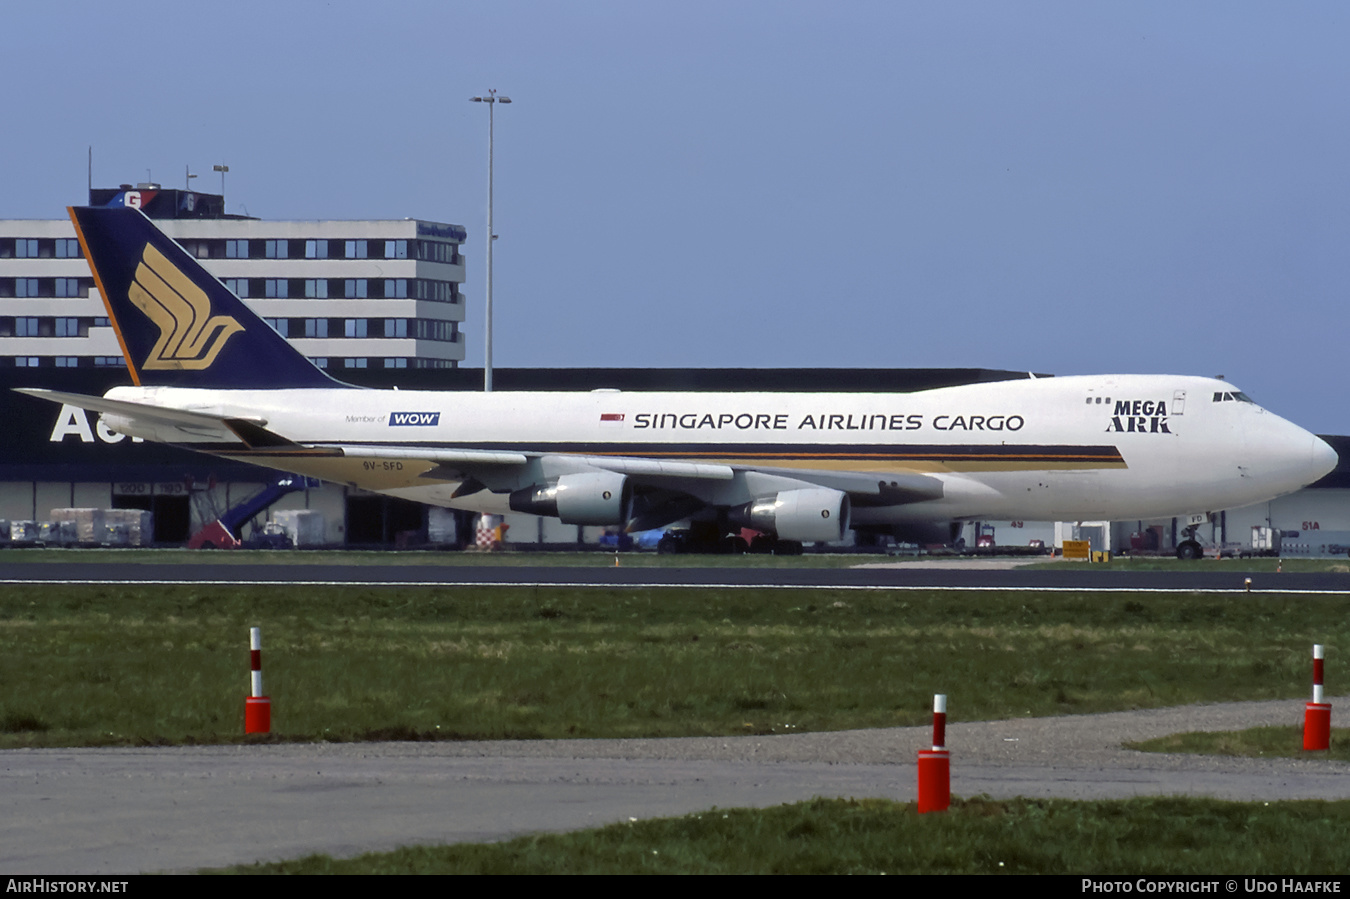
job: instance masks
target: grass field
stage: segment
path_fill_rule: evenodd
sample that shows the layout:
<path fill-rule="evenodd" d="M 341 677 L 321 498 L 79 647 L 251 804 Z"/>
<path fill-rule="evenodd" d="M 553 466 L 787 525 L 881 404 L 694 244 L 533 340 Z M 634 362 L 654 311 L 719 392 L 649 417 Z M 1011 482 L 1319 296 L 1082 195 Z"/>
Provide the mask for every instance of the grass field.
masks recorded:
<path fill-rule="evenodd" d="M 918 816 L 913 805 L 879 800 L 817 800 L 765 810 L 712 810 L 678 818 L 633 822 L 571 834 L 531 836 L 496 844 L 412 848 L 342 860 L 319 855 L 288 862 L 231 869 L 234 873 L 609 874 L 629 873 L 918 874 L 1341 874 L 1350 868 L 1350 802 L 1289 802 L 1251 804 L 1194 799 L 1153 798 L 1103 802 L 980 798 L 955 801 L 948 812 Z"/>
<path fill-rule="evenodd" d="M 1215 701 L 1302 696 L 1308 690 L 1310 643 L 1326 643 L 1331 660 L 1350 640 L 1350 596 L 1301 597 L 1121 594 L 651 589 L 142 586 L 53 586 L 8 586 L 0 596 L 0 747 L 241 742 L 249 626 L 262 626 L 265 689 L 274 701 L 273 740 L 310 740 L 628 737 L 795 732 L 925 723 L 933 693 L 948 693 L 952 721 L 1091 712 Z"/>
<path fill-rule="evenodd" d="M 1144 751 L 1175 753 L 1190 753 L 1238 757 L 1291 758 L 1350 761 L 1350 728 L 1332 728 L 1330 739 L 1330 748 L 1311 754 L 1303 749 L 1303 731 L 1301 727 L 1271 726 L 1232 732 L 1195 732 L 1170 735 L 1152 740 L 1127 744 L 1128 748 Z"/>
<path fill-rule="evenodd" d="M 369 587 L 71 586 L 28 584 L 0 591 L 0 747 L 180 744 L 285 740 L 441 739 L 642 736 L 792 732 L 927 723 L 932 693 L 948 693 L 952 721 L 1114 710 L 1210 701 L 1303 697 L 1309 688 L 1309 643 L 1326 644 L 1332 683 L 1338 650 L 1350 644 L 1350 596 L 1286 597 L 1251 595 L 634 589 Z M 317 857 L 256 869 L 267 872 L 688 872 L 1327 873 L 1350 867 L 1350 803 L 1243 804 L 1161 799 L 1091 802 L 959 799 L 949 814 L 918 816 L 910 806 L 878 801 L 817 801 L 767 810 L 725 810 L 566 835 L 530 837 L 495 845 L 415 849 L 345 861 Z M 273 736 L 242 736 L 243 698 L 248 686 L 248 627 L 262 626 L 265 687 L 274 700 Z M 368 564 L 392 561 L 390 554 L 370 553 Z"/>

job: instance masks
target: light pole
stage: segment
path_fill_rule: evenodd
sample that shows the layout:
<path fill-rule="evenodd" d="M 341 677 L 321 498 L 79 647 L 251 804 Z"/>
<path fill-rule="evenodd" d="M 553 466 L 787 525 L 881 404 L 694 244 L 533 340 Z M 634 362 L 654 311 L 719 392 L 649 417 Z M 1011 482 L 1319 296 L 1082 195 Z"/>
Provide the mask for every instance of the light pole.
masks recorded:
<path fill-rule="evenodd" d="M 228 165 L 215 164 L 213 167 L 213 171 L 221 173 L 221 182 L 222 212 L 224 211 L 225 179 L 225 174 L 230 170 Z"/>
<path fill-rule="evenodd" d="M 485 343 L 484 388 L 485 392 L 492 392 L 492 301 L 493 245 L 495 238 L 493 231 L 493 180 L 494 108 L 497 103 L 509 104 L 513 102 L 506 96 L 497 97 L 495 89 L 490 89 L 487 96 L 472 97 L 471 102 L 487 103 L 489 110 L 489 152 L 486 259 L 485 290 Z"/>

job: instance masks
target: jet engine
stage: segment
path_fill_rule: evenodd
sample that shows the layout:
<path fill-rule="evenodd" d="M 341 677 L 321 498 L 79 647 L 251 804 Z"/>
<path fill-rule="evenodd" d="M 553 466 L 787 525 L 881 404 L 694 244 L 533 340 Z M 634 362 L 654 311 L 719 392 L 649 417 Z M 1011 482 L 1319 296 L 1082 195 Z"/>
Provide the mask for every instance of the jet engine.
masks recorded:
<path fill-rule="evenodd" d="M 514 511 L 559 518 L 564 524 L 593 525 L 625 525 L 631 516 L 632 502 L 632 487 L 626 476 L 611 472 L 585 472 L 563 475 L 553 481 L 511 492 L 508 505 Z"/>
<path fill-rule="evenodd" d="M 774 497 L 755 500 L 740 508 L 736 519 L 753 529 L 775 534 L 781 540 L 808 542 L 831 542 L 843 539 L 848 530 L 850 515 L 850 502 L 847 493 L 827 488 L 806 488 L 779 492 Z"/>

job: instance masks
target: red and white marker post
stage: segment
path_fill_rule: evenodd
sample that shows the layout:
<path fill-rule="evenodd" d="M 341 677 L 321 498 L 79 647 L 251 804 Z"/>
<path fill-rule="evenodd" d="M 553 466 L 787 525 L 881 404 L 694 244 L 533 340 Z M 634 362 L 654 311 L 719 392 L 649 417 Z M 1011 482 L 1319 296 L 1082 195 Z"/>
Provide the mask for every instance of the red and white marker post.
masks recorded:
<path fill-rule="evenodd" d="M 1314 680 L 1312 701 L 1306 704 L 1303 744 L 1304 751 L 1328 750 L 1330 738 L 1331 704 L 1323 702 L 1324 666 L 1324 646 L 1316 643 L 1313 647 L 1313 658 Z"/>
<path fill-rule="evenodd" d="M 246 698 L 245 719 L 245 734 L 262 733 L 270 733 L 270 698 L 262 693 L 260 628 L 253 626 L 250 630 L 251 658 L 251 694 Z"/>
<path fill-rule="evenodd" d="M 931 750 L 920 750 L 918 757 L 918 813 L 924 813 L 947 810 L 950 805 L 950 756 L 945 746 L 946 704 L 947 697 L 943 694 L 935 694 L 933 708 L 933 742 Z"/>

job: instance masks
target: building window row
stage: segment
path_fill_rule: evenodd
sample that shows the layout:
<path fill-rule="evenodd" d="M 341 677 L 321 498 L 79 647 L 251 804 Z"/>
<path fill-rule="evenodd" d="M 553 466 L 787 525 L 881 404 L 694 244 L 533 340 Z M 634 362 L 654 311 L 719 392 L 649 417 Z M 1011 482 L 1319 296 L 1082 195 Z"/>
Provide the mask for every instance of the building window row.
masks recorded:
<path fill-rule="evenodd" d="M 414 298 L 419 299 L 455 303 L 460 301 L 457 284 L 453 282 L 437 281 L 418 279 L 412 282 L 410 286 L 414 291 Z"/>
<path fill-rule="evenodd" d="M 120 356 L 18 356 L 14 357 L 0 357 L 0 363 L 19 368 L 88 368 L 92 367 L 103 368 L 125 368 L 124 358 Z"/>
<path fill-rule="evenodd" d="M 462 264 L 462 257 L 460 253 L 458 244 L 435 241 L 418 240 L 413 242 L 413 250 L 416 259 L 423 261 L 430 261 L 451 264 Z"/>
<path fill-rule="evenodd" d="M 0 297 L 9 298 L 64 298 L 87 297 L 92 284 L 92 278 L 21 278 L 0 278 Z"/>
<path fill-rule="evenodd" d="M 375 369 L 447 369 L 456 367 L 453 362 L 446 360 L 433 360 L 404 357 L 315 357 L 310 359 L 318 368 Z M 0 365 L 22 368 L 125 368 L 125 359 L 120 356 L 16 356 L 12 357 L 0 357 Z"/>
<path fill-rule="evenodd" d="M 17 316 L 0 316 L 0 337 L 88 337 L 90 327 L 106 326 L 107 318 L 53 317 Z"/>
<path fill-rule="evenodd" d="M 276 239 L 254 238 L 232 239 L 184 238 L 179 241 L 189 253 L 200 259 L 366 259 L 389 260 L 412 259 L 458 265 L 464 263 L 457 243 L 430 240 L 326 239 Z M 81 246 L 76 238 L 4 238 L 0 239 L 0 258 L 82 258 Z"/>
<path fill-rule="evenodd" d="M 339 259 L 358 260 L 365 259 L 388 260 L 414 259 L 455 264 L 463 263 L 458 245 L 450 242 L 422 240 L 330 239 L 277 239 L 255 238 L 228 239 L 186 238 L 179 241 L 189 253 L 200 259 Z"/>
<path fill-rule="evenodd" d="M 328 278 L 313 279 L 279 278 L 228 278 L 222 283 L 240 298 L 373 299 L 399 299 L 410 298 L 455 303 L 460 301 L 456 283 L 421 279 L 350 279 Z"/>
<path fill-rule="evenodd" d="M 348 338 L 412 338 L 432 341 L 459 342 L 458 323 L 438 320 L 396 318 L 266 318 L 265 322 L 283 337 L 327 338 L 340 336 Z"/>
<path fill-rule="evenodd" d="M 78 240 L 74 238 L 0 238 L 0 258 L 81 258 L 82 254 Z"/>
<path fill-rule="evenodd" d="M 449 369 L 455 367 L 455 363 L 448 360 L 422 359 L 403 357 L 387 357 L 383 358 L 363 357 L 311 357 L 311 361 L 319 368 L 370 369 Z"/>

